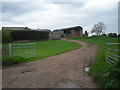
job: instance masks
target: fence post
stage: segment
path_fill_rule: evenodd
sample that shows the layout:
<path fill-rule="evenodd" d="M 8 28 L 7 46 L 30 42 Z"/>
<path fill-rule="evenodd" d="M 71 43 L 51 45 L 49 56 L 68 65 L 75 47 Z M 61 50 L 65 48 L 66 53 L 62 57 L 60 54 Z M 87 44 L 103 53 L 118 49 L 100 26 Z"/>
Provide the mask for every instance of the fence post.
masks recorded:
<path fill-rule="evenodd" d="M 9 46 L 9 55 L 12 56 L 12 48 L 10 43 Z"/>
<path fill-rule="evenodd" d="M 34 56 L 36 56 L 36 45 L 34 43 Z"/>
<path fill-rule="evenodd" d="M 107 46 L 107 42 L 106 45 L 106 62 L 107 60 L 107 51 L 108 47 Z"/>

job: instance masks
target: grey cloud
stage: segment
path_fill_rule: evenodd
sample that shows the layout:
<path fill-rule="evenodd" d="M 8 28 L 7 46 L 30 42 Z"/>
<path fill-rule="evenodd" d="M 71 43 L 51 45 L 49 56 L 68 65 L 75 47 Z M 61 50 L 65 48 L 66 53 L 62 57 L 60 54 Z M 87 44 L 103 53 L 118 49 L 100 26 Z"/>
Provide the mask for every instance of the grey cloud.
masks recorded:
<path fill-rule="evenodd" d="M 53 2 L 53 4 L 63 5 L 67 5 L 77 7 L 83 7 L 85 4 L 85 2 Z"/>
<path fill-rule="evenodd" d="M 31 8 L 30 7 L 26 7 L 30 4 L 27 2 L 3 2 L 2 5 L 2 12 L 4 13 L 8 12 L 6 13 L 10 13 L 13 14 L 18 15 L 29 12 L 30 10 L 31 12 Z"/>
<path fill-rule="evenodd" d="M 18 16 L 22 14 L 26 13 L 30 11 L 30 9 L 26 7 L 27 5 L 26 4 L 28 3 L 18 2 L 3 2 L 2 5 L 2 14 L 3 18 L 2 16 L 2 21 L 8 21 L 12 22 L 15 16 Z"/>
<path fill-rule="evenodd" d="M 90 30 L 92 26 L 96 23 L 100 21 L 102 21 L 106 24 L 107 28 L 107 32 L 114 31 L 116 32 L 117 30 L 117 21 L 116 23 L 117 17 L 117 7 L 114 5 L 112 5 L 112 8 L 107 8 L 107 10 L 105 5 L 105 10 L 100 8 L 93 7 L 89 9 L 88 7 L 86 10 L 85 6 L 87 2 L 54 2 L 44 3 L 43 5 L 38 3 L 26 2 L 4 2 L 2 6 L 3 20 L 4 21 L 10 22 L 14 24 L 21 24 L 27 26 L 25 25 L 33 26 L 33 24 L 35 28 L 49 28 L 53 30 L 59 28 L 67 27 L 76 25 L 80 25 L 84 27 L 88 27 L 89 29 L 87 30 Z M 46 19 L 44 15 L 43 17 L 41 13 L 46 12 L 48 12 L 53 9 L 56 9 L 50 12 L 52 12 L 53 13 L 48 13 L 46 14 L 48 18 Z M 57 9 L 53 7 L 48 8 L 47 6 L 50 4 L 56 5 L 59 7 L 59 8 L 58 9 Z M 36 14 L 35 15 L 37 16 L 34 16 L 34 14 L 31 15 L 28 14 L 32 14 L 29 12 L 33 12 L 36 13 L 35 12 L 36 10 L 39 15 L 40 13 L 40 16 Z M 23 20 L 13 20 L 15 19 L 22 18 L 23 16 L 26 20 L 27 21 Z M 60 11 L 59 10 L 59 9 L 60 8 Z M 51 15 L 52 14 L 54 15 Z M 28 21 L 30 22 L 27 22 Z"/>
<path fill-rule="evenodd" d="M 20 15 L 24 14 L 34 11 L 38 10 L 38 9 L 42 11 L 44 9 L 38 8 L 34 5 L 33 6 L 32 2 L 2 2 L 2 13 L 1 11 L 3 18 L 2 16 L 2 21 L 8 21 L 13 22 L 14 20 L 13 19 L 18 16 L 22 16 Z"/>

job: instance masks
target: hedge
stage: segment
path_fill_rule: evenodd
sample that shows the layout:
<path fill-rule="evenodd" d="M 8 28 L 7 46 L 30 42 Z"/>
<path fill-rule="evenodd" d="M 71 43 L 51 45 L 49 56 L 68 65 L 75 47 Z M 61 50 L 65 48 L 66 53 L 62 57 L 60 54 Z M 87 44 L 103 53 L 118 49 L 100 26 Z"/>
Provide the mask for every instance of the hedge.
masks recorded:
<path fill-rule="evenodd" d="M 37 31 L 33 30 L 35 31 L 11 31 L 11 36 L 13 41 L 20 40 L 44 40 L 49 38 L 49 32 L 45 31 Z"/>

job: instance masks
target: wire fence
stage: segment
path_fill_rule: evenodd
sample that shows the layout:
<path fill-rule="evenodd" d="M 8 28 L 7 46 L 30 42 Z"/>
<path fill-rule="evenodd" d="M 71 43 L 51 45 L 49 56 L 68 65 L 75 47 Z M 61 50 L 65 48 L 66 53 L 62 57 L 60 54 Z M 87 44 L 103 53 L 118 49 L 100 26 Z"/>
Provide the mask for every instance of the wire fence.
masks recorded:
<path fill-rule="evenodd" d="M 106 43 L 106 61 L 109 63 L 114 65 L 115 64 L 119 61 L 120 61 L 120 56 L 119 55 L 120 51 L 118 47 L 119 47 L 120 43 Z"/>
<path fill-rule="evenodd" d="M 23 43 L 21 44 L 9 44 L 9 55 L 12 56 L 19 56 L 28 58 L 31 57 L 35 57 L 36 55 L 36 45 L 33 43 Z"/>

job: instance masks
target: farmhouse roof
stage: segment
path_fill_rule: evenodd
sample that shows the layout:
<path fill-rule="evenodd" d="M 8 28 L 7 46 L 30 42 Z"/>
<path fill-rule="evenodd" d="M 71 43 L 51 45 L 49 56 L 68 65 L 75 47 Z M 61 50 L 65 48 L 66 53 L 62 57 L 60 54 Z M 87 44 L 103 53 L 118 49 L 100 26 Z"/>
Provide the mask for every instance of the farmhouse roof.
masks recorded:
<path fill-rule="evenodd" d="M 2 30 L 11 30 L 9 31 L 18 30 L 31 30 L 27 27 L 2 27 Z"/>

